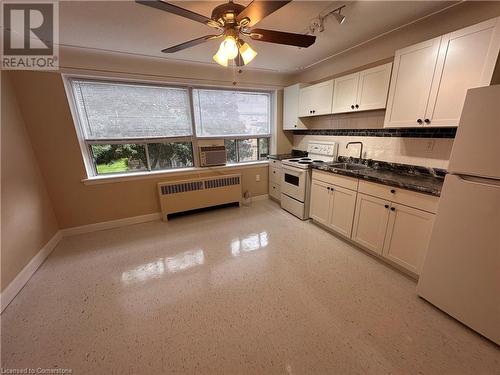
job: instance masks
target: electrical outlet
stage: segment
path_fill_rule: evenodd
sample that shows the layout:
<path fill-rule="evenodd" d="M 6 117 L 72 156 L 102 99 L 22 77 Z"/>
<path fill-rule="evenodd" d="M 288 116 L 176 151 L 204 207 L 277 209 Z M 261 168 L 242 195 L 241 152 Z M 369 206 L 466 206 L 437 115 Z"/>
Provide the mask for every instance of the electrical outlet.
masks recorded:
<path fill-rule="evenodd" d="M 434 149 L 435 144 L 435 140 L 431 140 L 433 139 L 429 140 L 428 140 L 426 144 L 426 151 L 428 152 L 432 152 Z"/>
<path fill-rule="evenodd" d="M 257 182 L 260 182 L 260 174 L 257 174 L 255 178 Z"/>

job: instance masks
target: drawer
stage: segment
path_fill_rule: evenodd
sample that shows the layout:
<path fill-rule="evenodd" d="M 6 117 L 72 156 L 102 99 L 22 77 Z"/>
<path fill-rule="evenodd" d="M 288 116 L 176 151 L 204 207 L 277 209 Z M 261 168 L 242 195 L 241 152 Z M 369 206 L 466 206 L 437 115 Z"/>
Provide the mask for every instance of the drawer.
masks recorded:
<path fill-rule="evenodd" d="M 270 167 L 269 170 L 269 180 L 271 184 L 275 184 L 280 185 L 281 183 L 281 179 L 282 169 L 280 168 L 276 168 Z"/>
<path fill-rule="evenodd" d="M 313 170 L 312 179 L 314 179 L 330 184 L 346 188 L 352 190 L 358 190 L 358 179 L 352 177 L 344 176 L 337 174 L 315 170 Z"/>
<path fill-rule="evenodd" d="M 273 168 L 281 168 L 282 164 L 281 166 L 281 162 L 280 160 L 270 159 L 269 160 L 269 166 Z"/>
<path fill-rule="evenodd" d="M 271 183 L 269 187 L 269 195 L 273 198 L 279 201 L 281 192 L 280 189 L 280 185 L 273 184 Z"/>
<path fill-rule="evenodd" d="M 362 193 L 377 197 L 397 203 L 434 213 L 436 213 L 439 201 L 439 197 L 424 194 L 405 189 L 361 180 L 359 183 L 358 191 Z"/>

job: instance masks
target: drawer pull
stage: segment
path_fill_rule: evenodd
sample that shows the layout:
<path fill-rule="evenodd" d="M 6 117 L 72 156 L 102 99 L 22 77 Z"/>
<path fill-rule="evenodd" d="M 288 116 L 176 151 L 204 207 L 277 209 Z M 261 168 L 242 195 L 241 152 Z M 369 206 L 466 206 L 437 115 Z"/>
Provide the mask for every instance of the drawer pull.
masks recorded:
<path fill-rule="evenodd" d="M 396 190 L 392 189 L 389 191 L 394 194 L 395 192 L 396 194 Z"/>
<path fill-rule="evenodd" d="M 391 209 L 390 207 L 391 211 L 395 211 L 395 207 L 391 207 Z"/>
<path fill-rule="evenodd" d="M 389 205 L 386 204 L 386 205 L 383 206 L 387 209 L 388 207 L 389 209 Z"/>

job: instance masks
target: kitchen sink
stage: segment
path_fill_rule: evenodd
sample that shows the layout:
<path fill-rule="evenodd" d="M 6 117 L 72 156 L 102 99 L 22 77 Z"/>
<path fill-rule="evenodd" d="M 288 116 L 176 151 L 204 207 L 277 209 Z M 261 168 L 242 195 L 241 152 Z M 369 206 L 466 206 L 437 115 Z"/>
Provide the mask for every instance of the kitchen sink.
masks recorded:
<path fill-rule="evenodd" d="M 355 163 L 333 163 L 329 164 L 329 167 L 341 170 L 345 170 L 354 171 L 367 169 L 368 167 L 364 165 Z"/>

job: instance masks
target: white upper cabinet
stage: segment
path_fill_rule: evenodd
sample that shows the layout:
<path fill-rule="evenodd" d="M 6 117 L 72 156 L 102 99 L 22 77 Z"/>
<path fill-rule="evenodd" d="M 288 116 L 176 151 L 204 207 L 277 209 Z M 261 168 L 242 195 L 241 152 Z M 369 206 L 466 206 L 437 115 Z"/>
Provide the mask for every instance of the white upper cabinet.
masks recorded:
<path fill-rule="evenodd" d="M 331 114 L 332 110 L 333 88 L 334 82 L 333 80 L 329 80 L 300 89 L 299 100 L 299 117 L 304 117 Z"/>
<path fill-rule="evenodd" d="M 302 123 L 299 117 L 299 100 L 300 90 L 303 84 L 300 83 L 284 88 L 283 109 L 283 130 L 303 129 L 307 127 Z"/>
<path fill-rule="evenodd" d="M 396 51 L 387 107 L 384 127 L 413 127 L 422 124 L 429 97 L 438 56 L 441 37 L 439 37 L 431 40 Z"/>
<path fill-rule="evenodd" d="M 392 62 L 386 64 L 362 71 L 359 74 L 359 81 L 357 93 L 357 98 L 355 106 L 359 105 L 355 108 L 360 111 L 382 109 L 386 108 L 390 80 L 392 68 Z"/>
<path fill-rule="evenodd" d="M 467 90 L 474 87 L 485 86 L 490 84 L 500 48 L 500 17 L 492 19 L 419 44 L 396 51 L 384 127 L 454 126 L 458 126 L 460 116 Z"/>
<path fill-rule="evenodd" d="M 467 90 L 471 88 L 490 85 L 500 46 L 500 17 L 499 17 L 443 36 L 438 62 L 437 71 L 440 80 L 434 80 L 429 102 L 424 120 L 429 118 L 431 126 L 458 126 Z"/>
<path fill-rule="evenodd" d="M 340 113 L 369 110 L 382 109 L 386 107 L 392 64 L 393 63 L 389 63 L 349 75 L 341 77 L 335 79 L 332 113 Z"/>
<path fill-rule="evenodd" d="M 334 87 L 334 91 L 332 113 L 339 113 L 350 112 L 355 110 L 355 106 L 357 99 L 358 86 L 360 74 L 359 72 L 353 74 L 341 77 L 335 79 Z"/>

